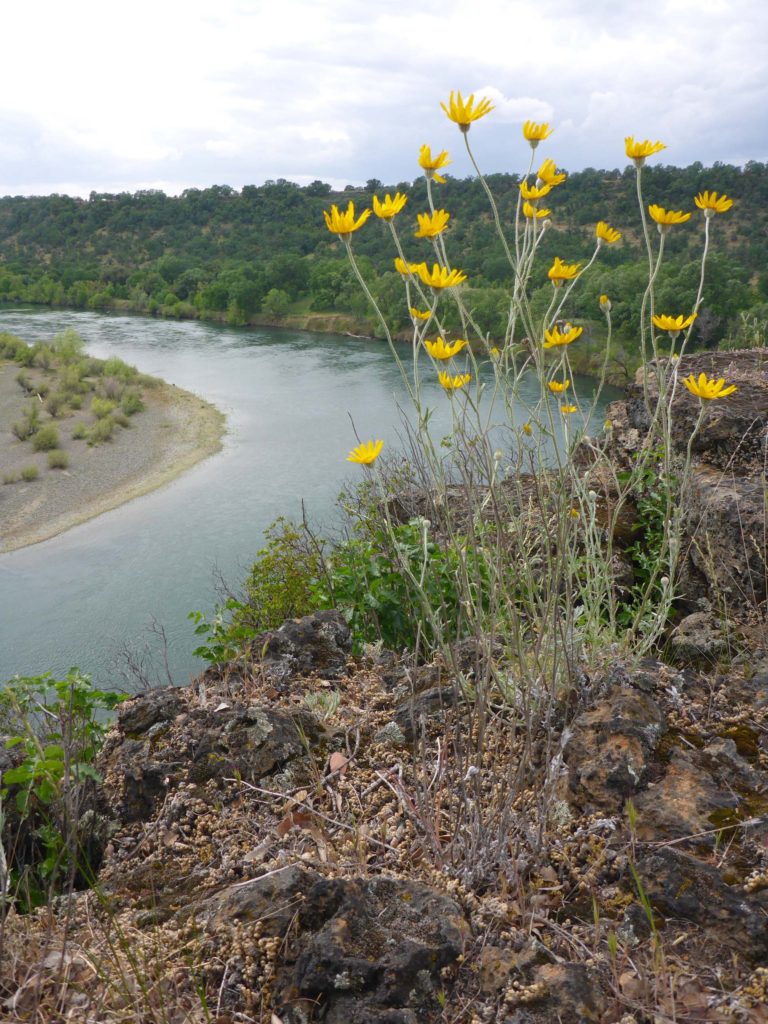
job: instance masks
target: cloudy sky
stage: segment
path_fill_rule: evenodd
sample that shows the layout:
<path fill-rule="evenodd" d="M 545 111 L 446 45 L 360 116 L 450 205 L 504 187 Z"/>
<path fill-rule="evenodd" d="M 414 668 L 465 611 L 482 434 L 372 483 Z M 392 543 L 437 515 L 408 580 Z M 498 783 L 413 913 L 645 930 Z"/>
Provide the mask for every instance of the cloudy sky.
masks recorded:
<path fill-rule="evenodd" d="M 67 194 L 161 188 L 170 193 L 213 184 L 243 185 L 281 177 L 304 184 L 319 178 L 339 188 L 375 177 L 392 184 L 416 177 L 419 145 L 450 150 L 457 177 L 471 173 L 460 135 L 439 108 L 452 89 L 492 96 L 497 110 L 471 128 L 473 147 L 484 171 L 521 170 L 527 156 L 520 129 L 525 118 L 551 121 L 557 129 L 541 151 L 567 169 L 624 167 L 624 135 L 663 140 L 669 148 L 657 160 L 677 165 L 768 160 L 768 5 L 758 0 L 562 0 L 550 5 L 524 0 L 423 0 L 409 3 L 367 3 L 363 0 L 144 0 L 108 3 L 103 0 L 9 0 L 3 11 L 3 52 L 0 68 L 0 194 Z"/>

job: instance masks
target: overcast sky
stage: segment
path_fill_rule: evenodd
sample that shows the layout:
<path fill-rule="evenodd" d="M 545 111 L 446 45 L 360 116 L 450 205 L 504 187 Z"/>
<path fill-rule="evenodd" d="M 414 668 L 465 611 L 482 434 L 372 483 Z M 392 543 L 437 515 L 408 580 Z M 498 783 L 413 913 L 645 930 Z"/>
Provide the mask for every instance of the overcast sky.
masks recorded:
<path fill-rule="evenodd" d="M 281 177 L 304 184 L 318 178 L 338 187 L 377 178 L 391 184 L 415 178 L 420 144 L 450 150 L 453 174 L 461 178 L 471 171 L 458 130 L 438 106 L 454 88 L 491 96 L 498 108 L 471 128 L 471 140 L 482 169 L 521 171 L 529 155 L 520 132 L 524 119 L 551 121 L 557 130 L 539 151 L 567 169 L 624 167 L 624 135 L 663 140 L 669 148 L 654 161 L 679 165 L 768 160 L 768 3 L 758 0 L 565 0 L 547 5 L 524 0 L 430 0 L 373 3 L 359 0 L 133 0 L 129 3 L 94 0 L 8 0 L 3 9 L 3 51 L 0 68 L 0 194 L 88 194 L 160 187 L 169 193 L 216 184 L 243 185 Z"/>

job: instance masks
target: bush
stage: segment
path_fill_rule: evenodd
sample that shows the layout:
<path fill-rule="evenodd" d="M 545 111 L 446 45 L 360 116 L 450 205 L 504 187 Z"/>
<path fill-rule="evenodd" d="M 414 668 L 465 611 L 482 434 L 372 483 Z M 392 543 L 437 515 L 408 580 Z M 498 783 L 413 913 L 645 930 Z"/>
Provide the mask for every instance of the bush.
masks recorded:
<path fill-rule="evenodd" d="M 96 397 L 91 400 L 91 411 L 97 419 L 102 419 L 109 416 L 116 407 L 116 403 L 108 399 Z"/>
<path fill-rule="evenodd" d="M 4 771 L 0 793 L 5 813 L 6 845 L 12 893 L 23 911 L 45 903 L 66 886 L 79 887 L 92 883 L 101 850 L 99 842 L 82 844 L 79 828 L 93 799 L 94 787 L 101 779 L 93 765 L 109 725 L 107 715 L 123 697 L 115 693 L 94 689 L 89 678 L 72 668 L 64 680 L 55 680 L 48 674 L 37 677 L 16 677 L 0 688 L 0 733 L 7 737 L 6 745 L 15 749 L 12 766 Z"/>
<path fill-rule="evenodd" d="M 103 376 L 118 378 L 123 381 L 128 381 L 133 380 L 137 377 L 138 373 L 137 369 L 116 357 L 111 357 L 103 363 L 102 372 Z"/>
<path fill-rule="evenodd" d="M 0 357 L 21 363 L 22 361 L 22 354 L 27 351 L 28 347 L 24 341 L 3 331 L 0 335 Z"/>
<path fill-rule="evenodd" d="M 72 433 L 72 438 L 77 440 L 84 439 L 88 436 L 88 427 L 84 422 L 80 421 L 74 426 Z"/>
<path fill-rule="evenodd" d="M 35 388 L 29 376 L 24 371 L 20 371 L 15 378 L 16 382 L 27 394 L 31 394 L 35 389 Z"/>
<path fill-rule="evenodd" d="M 112 439 L 115 423 L 111 416 L 106 416 L 97 420 L 90 429 L 87 434 L 87 438 L 89 446 L 96 446 Z"/>
<path fill-rule="evenodd" d="M 53 350 L 46 344 L 39 343 L 39 344 L 35 346 L 35 363 L 45 370 L 50 369 L 54 358 Z"/>
<path fill-rule="evenodd" d="M 59 433 L 55 426 L 49 425 L 40 428 L 32 437 L 32 444 L 33 450 L 37 452 L 44 451 L 49 451 L 59 446 Z"/>
<path fill-rule="evenodd" d="M 45 407 L 51 417 L 56 418 L 65 410 L 67 403 L 67 397 L 59 391 L 48 396 L 45 403 Z"/>
<path fill-rule="evenodd" d="M 51 342 L 51 347 L 60 362 L 64 364 L 70 364 L 75 363 L 80 360 L 83 354 L 85 346 L 83 341 L 73 329 L 67 329 L 61 335 L 57 335 Z"/>
<path fill-rule="evenodd" d="M 66 469 L 69 464 L 69 457 L 67 453 L 60 449 L 55 449 L 48 452 L 48 467 L 51 469 Z"/>
<path fill-rule="evenodd" d="M 258 632 L 277 628 L 288 619 L 306 615 L 318 607 L 314 587 L 323 572 L 322 546 L 310 544 L 307 534 L 294 524 L 280 517 L 265 530 L 267 545 L 258 552 L 245 584 L 245 598 L 241 610 L 236 612 L 234 619 Z"/>
<path fill-rule="evenodd" d="M 21 441 L 25 441 L 34 434 L 38 430 L 40 414 L 39 403 L 32 403 L 22 411 L 22 420 L 12 424 L 12 433 Z"/>
<path fill-rule="evenodd" d="M 22 468 L 21 473 L 21 478 L 26 482 L 32 482 L 38 479 L 39 475 L 39 469 L 37 465 L 34 464 L 30 464 Z"/>
<path fill-rule="evenodd" d="M 380 641 L 388 648 L 415 650 L 420 640 L 433 643 L 437 640 L 427 614 L 428 607 L 441 622 L 446 638 L 459 638 L 466 625 L 460 612 L 463 578 L 486 578 L 488 569 L 483 563 L 482 549 L 467 545 L 460 536 L 454 536 L 450 543 L 437 543 L 430 535 L 430 525 L 427 519 L 416 518 L 388 528 L 385 523 L 367 528 L 363 534 L 345 541 L 333 549 L 328 560 L 327 575 L 314 588 L 315 606 L 323 608 L 337 607 L 345 617 L 352 631 L 355 648 L 359 651 L 364 643 Z M 459 568 L 471 562 L 471 566 L 465 577 Z M 474 594 L 477 604 L 483 603 L 482 594 Z M 421 580 L 420 589 L 413 580 Z"/>
<path fill-rule="evenodd" d="M 10 472 L 3 475 L 3 484 L 6 485 L 14 484 L 18 482 L 20 478 L 18 473 Z"/>
<path fill-rule="evenodd" d="M 113 377 L 109 377 L 102 380 L 101 391 L 104 397 L 115 402 L 119 402 L 124 391 L 125 386 L 123 382 Z"/>
<path fill-rule="evenodd" d="M 145 406 L 139 393 L 135 391 L 129 391 L 124 394 L 121 405 L 123 413 L 129 417 L 144 410 Z"/>
<path fill-rule="evenodd" d="M 115 423 L 123 428 L 131 428 L 131 422 L 128 416 L 121 412 L 115 412 L 112 417 L 112 418 Z"/>

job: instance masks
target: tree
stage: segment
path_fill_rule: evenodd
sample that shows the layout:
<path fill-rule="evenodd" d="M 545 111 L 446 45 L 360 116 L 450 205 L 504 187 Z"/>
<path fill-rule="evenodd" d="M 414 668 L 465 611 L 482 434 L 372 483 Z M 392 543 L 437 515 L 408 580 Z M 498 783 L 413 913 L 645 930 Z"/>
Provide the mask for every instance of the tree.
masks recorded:
<path fill-rule="evenodd" d="M 262 310 L 271 315 L 281 315 L 287 312 L 291 302 L 290 297 L 285 291 L 275 288 L 269 290 L 262 303 Z"/>

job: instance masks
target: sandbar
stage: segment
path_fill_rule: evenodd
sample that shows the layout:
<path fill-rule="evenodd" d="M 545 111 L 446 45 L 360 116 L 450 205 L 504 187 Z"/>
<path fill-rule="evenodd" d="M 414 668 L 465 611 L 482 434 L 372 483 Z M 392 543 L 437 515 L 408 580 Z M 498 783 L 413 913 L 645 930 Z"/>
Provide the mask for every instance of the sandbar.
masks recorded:
<path fill-rule="evenodd" d="M 70 465 L 64 470 L 48 470 L 46 453 L 33 453 L 30 444 L 18 441 L 9 428 L 27 401 L 15 379 L 20 367 L 13 363 L 0 363 L 0 552 L 7 552 L 47 539 L 170 482 L 197 463 L 221 449 L 226 417 L 212 404 L 187 391 L 162 381 L 142 392 L 146 410 L 131 417 L 129 428 L 117 428 L 111 441 L 93 447 L 69 437 L 77 415 L 57 422 Z M 16 474 L 31 463 L 39 466 L 39 479 L 29 482 L 1 483 L 6 474 Z"/>

